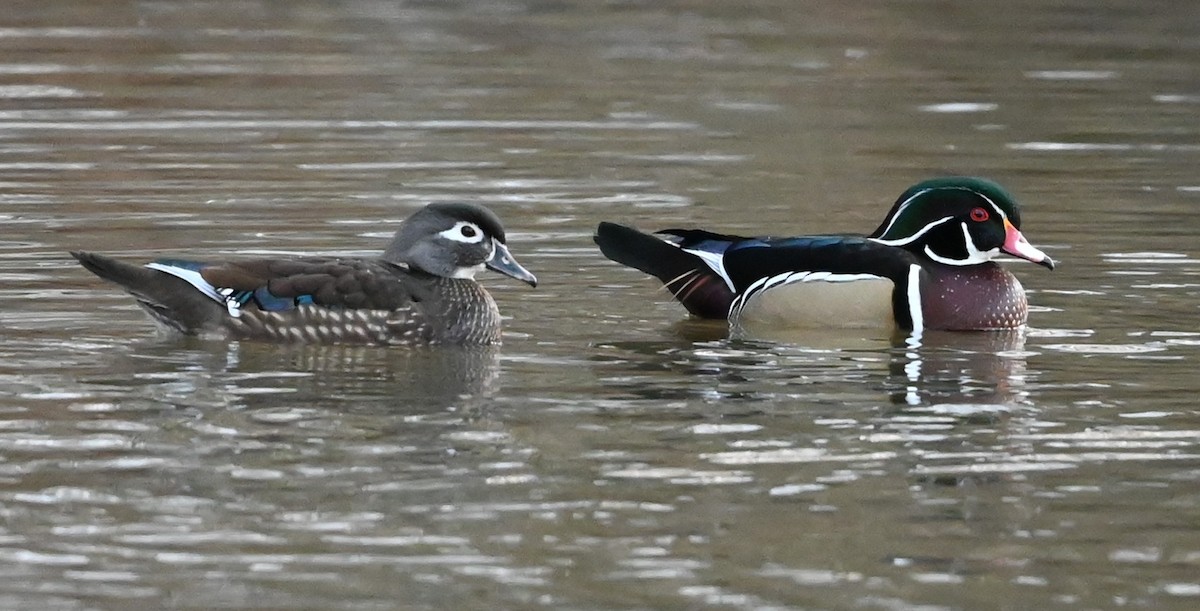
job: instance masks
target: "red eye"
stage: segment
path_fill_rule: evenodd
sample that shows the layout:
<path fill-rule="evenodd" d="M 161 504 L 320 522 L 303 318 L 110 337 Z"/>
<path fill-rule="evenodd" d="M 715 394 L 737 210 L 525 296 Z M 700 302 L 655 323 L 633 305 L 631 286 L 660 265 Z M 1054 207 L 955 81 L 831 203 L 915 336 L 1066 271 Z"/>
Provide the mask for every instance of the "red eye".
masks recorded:
<path fill-rule="evenodd" d="M 989 214 L 983 207 L 978 207 L 971 210 L 970 215 L 971 220 L 978 222 L 983 222 L 989 219 Z"/>

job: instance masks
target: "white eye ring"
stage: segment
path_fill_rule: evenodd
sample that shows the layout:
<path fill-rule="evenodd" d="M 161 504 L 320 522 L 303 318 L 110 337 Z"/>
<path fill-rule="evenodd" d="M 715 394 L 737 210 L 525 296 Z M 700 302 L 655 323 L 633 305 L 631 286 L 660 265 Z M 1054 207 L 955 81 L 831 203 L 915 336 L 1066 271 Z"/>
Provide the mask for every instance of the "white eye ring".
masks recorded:
<path fill-rule="evenodd" d="M 484 238 L 484 233 L 477 224 L 466 221 L 459 221 L 451 228 L 440 232 L 439 236 L 451 241 L 470 244 L 476 244 L 482 242 Z"/>

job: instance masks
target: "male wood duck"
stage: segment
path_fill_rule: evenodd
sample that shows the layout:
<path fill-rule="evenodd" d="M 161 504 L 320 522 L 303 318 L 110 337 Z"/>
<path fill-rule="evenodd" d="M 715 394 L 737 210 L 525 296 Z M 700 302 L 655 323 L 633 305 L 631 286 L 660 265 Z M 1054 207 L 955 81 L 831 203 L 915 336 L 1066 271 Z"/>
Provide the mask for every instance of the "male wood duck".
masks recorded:
<path fill-rule="evenodd" d="M 621 225 L 601 222 L 594 240 L 608 258 L 657 277 L 693 315 L 704 318 L 727 318 L 733 325 L 785 327 L 891 327 L 919 333 L 924 329 L 964 331 L 1018 328 L 1026 323 L 1028 311 L 1026 296 L 1017 278 L 992 260 L 1002 252 L 1053 269 L 1055 261 L 1027 241 L 1020 231 L 1020 211 L 1013 197 L 995 182 L 971 176 L 931 179 L 912 186 L 900 196 L 878 228 L 868 236 L 832 235 L 789 237 L 742 237 L 697 230 L 668 229 L 649 235 Z"/>
<path fill-rule="evenodd" d="M 432 344 L 496 344 L 500 339 L 501 316 L 493 299 L 473 277 L 486 268 L 536 286 L 536 277 L 516 262 L 506 245 L 505 232 L 498 217 L 485 207 L 461 203 L 439 203 L 426 206 L 402 222 L 387 249 L 377 258 L 308 257 L 281 259 L 257 259 L 218 263 L 163 259 L 140 267 L 87 251 L 70 253 L 88 270 L 126 289 L 160 326 L 185 334 L 289 342 L 403 345 Z"/>

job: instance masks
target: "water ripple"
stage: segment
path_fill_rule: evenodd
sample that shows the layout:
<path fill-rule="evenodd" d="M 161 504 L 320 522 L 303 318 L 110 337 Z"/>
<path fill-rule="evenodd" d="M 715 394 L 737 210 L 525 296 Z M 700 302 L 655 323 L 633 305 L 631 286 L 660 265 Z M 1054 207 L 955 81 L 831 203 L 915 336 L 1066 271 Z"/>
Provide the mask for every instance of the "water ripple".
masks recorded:
<path fill-rule="evenodd" d="M 999 108 L 999 104 L 991 103 L 965 102 L 951 102 L 935 104 L 925 105 L 918 107 L 918 110 L 925 112 L 952 114 L 987 112 L 993 111 Z"/>
<path fill-rule="evenodd" d="M 1147 152 L 1193 152 L 1200 151 L 1200 144 L 1133 143 L 1116 143 L 1034 141 L 1030 142 L 1009 143 L 1004 146 L 1010 150 L 1023 151 L 1048 152 L 1132 152 L 1136 151 Z"/>
<path fill-rule="evenodd" d="M 1118 72 L 1109 70 L 1040 70 L 1024 72 L 1027 78 L 1042 80 L 1065 81 L 1082 81 L 1109 80 L 1117 78 L 1119 74 Z"/>
<path fill-rule="evenodd" d="M 812 448 L 786 448 L 758 451 L 735 451 L 700 454 L 701 458 L 719 464 L 733 465 L 810 463 L 815 462 L 855 462 L 882 461 L 892 459 L 898 456 L 892 451 L 836 454 L 824 449 Z"/>
<path fill-rule="evenodd" d="M 276 130 L 301 130 L 305 131 L 334 129 L 367 131 L 384 129 L 409 130 L 557 131 L 561 130 L 600 131 L 668 131 L 697 130 L 699 126 L 693 123 L 670 121 L 605 121 L 519 120 L 416 120 L 408 121 L 386 120 L 328 120 L 294 119 L 216 120 L 193 119 L 189 120 L 148 119 L 121 121 L 0 121 L 0 130 L 79 131 L 105 132 L 110 131 L 207 131 Z"/>

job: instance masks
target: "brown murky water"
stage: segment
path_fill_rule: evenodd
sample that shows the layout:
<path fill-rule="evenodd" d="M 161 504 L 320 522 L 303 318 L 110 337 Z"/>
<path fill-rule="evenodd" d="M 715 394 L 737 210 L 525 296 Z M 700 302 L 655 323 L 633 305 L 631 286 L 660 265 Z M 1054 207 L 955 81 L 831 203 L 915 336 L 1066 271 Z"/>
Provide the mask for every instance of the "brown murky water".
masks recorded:
<path fill-rule="evenodd" d="M 0 23 L 0 606 L 8 608 L 858 608 L 877 609 L 1196 608 L 1200 603 L 1200 324 L 1200 176 L 1200 22 L 1194 2 L 739 2 L 463 2 L 9 2 Z M 869 231 L 908 183 L 943 173 L 985 174 L 1006 184 L 1023 200 L 1026 235 L 1064 263 L 1056 272 L 1014 263 L 1036 309 L 1023 336 L 931 335 L 919 348 L 842 334 L 727 340 L 720 328 L 689 322 L 651 281 L 602 259 L 588 239 L 599 219 L 653 227 L 688 224 L 742 233 Z M 159 338 L 130 300 L 78 268 L 65 252 L 80 247 L 132 257 L 253 253 L 373 253 L 407 213 L 426 201 L 466 199 L 491 205 L 508 223 L 513 252 L 544 281 L 539 289 L 488 278 L 508 321 L 506 344 L 494 351 L 272 346 Z"/>

